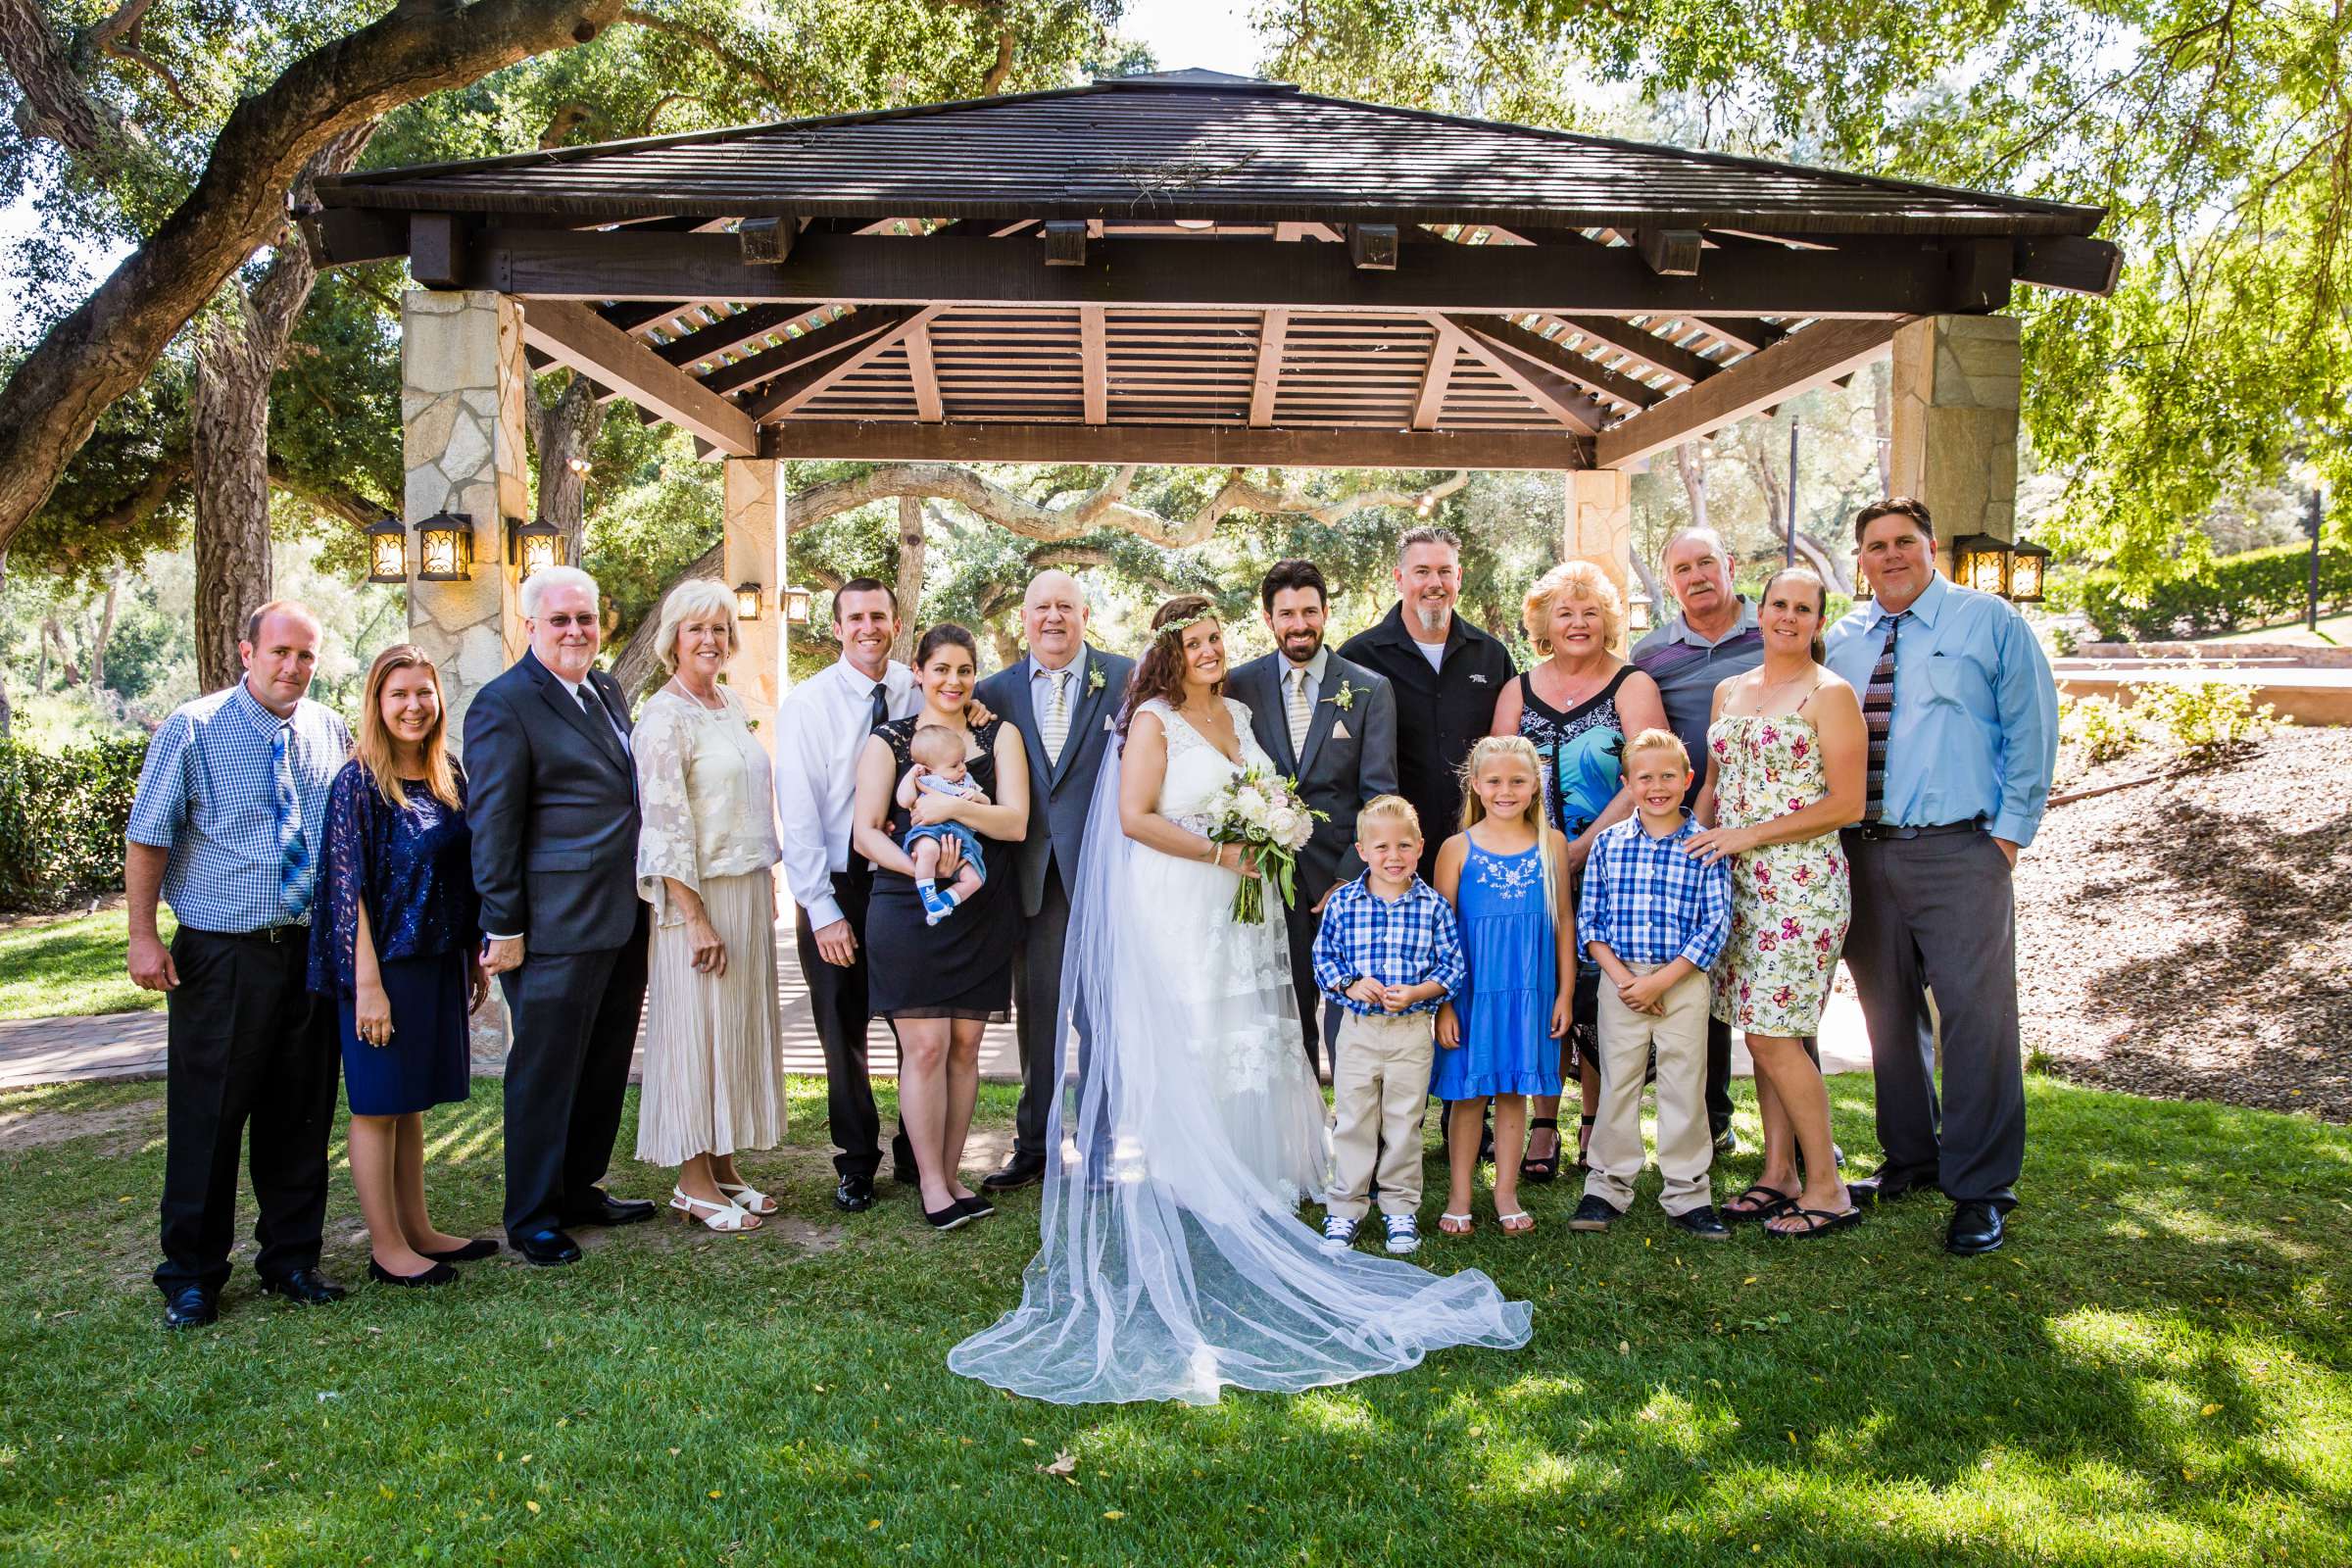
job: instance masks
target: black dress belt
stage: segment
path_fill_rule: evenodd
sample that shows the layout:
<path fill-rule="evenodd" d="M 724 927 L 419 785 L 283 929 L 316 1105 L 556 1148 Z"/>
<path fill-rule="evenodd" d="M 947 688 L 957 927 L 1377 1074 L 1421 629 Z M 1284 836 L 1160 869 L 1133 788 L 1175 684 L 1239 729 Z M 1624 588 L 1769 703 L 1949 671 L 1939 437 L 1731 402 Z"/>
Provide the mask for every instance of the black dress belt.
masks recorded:
<path fill-rule="evenodd" d="M 312 928 L 308 922 L 286 922 L 250 931 L 240 932 L 219 932 L 183 925 L 182 929 L 197 935 L 221 940 L 259 943 L 273 946 L 292 941 L 309 942 Z"/>
<path fill-rule="evenodd" d="M 1892 839 L 1907 840 L 1960 833 L 1983 831 L 1983 819 L 1972 818 L 1967 820 L 1928 826 L 1907 826 L 1874 822 L 1854 824 L 1849 830 L 1864 842 L 1878 842 Z"/>

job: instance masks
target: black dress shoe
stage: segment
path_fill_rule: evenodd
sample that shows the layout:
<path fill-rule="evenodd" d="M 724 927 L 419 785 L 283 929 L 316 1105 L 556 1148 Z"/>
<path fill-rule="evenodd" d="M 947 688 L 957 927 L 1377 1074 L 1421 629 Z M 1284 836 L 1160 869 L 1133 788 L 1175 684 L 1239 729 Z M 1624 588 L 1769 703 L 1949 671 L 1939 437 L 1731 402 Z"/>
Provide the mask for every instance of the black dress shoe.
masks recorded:
<path fill-rule="evenodd" d="M 841 1175 L 833 1200 L 838 1209 L 850 1212 L 860 1212 L 870 1208 L 875 1200 L 874 1184 L 871 1174 L 853 1174 Z"/>
<path fill-rule="evenodd" d="M 1020 1189 L 1042 1181 L 1048 1163 L 1042 1155 L 1025 1155 L 1016 1152 L 1008 1157 L 1003 1167 L 983 1179 L 981 1185 L 984 1191 L 1002 1193 Z"/>
<path fill-rule="evenodd" d="M 186 1285 L 168 1295 L 163 1324 L 171 1330 L 207 1326 L 217 1321 L 219 1314 L 217 1293 L 200 1285 Z"/>
<path fill-rule="evenodd" d="M 1927 1189 L 1933 1183 L 1915 1177 L 1909 1172 L 1883 1170 L 1872 1176 L 1850 1181 L 1846 1184 L 1850 1201 L 1858 1205 L 1869 1206 L 1895 1201 Z"/>
<path fill-rule="evenodd" d="M 1998 1206 L 1990 1201 L 1973 1200 L 1956 1203 L 1947 1231 L 1945 1250 L 1951 1254 L 1964 1256 L 1982 1254 L 1998 1249 L 2004 1241 L 2004 1219 Z"/>
<path fill-rule="evenodd" d="M 1670 1223 L 1690 1236 L 1706 1241 L 1729 1241 L 1732 1232 L 1710 1204 L 1701 1206 L 1670 1216 Z"/>
<path fill-rule="evenodd" d="M 294 1270 L 282 1276 L 264 1278 L 261 1288 L 265 1294 L 281 1296 L 301 1305 L 314 1306 L 328 1304 L 341 1300 L 347 1293 L 343 1288 L 329 1280 L 316 1266 Z"/>
<path fill-rule="evenodd" d="M 1624 1211 L 1594 1194 L 1588 1194 L 1582 1200 L 1569 1221 L 1569 1228 L 1576 1231 L 1597 1233 L 1606 1232 L 1611 1223 L 1623 1216 Z"/>
<path fill-rule="evenodd" d="M 453 1263 L 464 1263 L 482 1260 L 496 1255 L 500 1248 L 494 1239 L 470 1239 L 458 1248 L 439 1251 L 425 1250 L 420 1254 L 436 1262 Z"/>
<path fill-rule="evenodd" d="M 657 1205 L 649 1200 L 622 1200 L 600 1194 L 596 1201 L 564 1215 L 564 1224 L 575 1227 L 596 1226 L 616 1226 L 649 1221 L 657 1215 Z"/>
<path fill-rule="evenodd" d="M 383 1267 L 371 1257 L 368 1263 L 369 1277 L 377 1283 L 410 1288 L 431 1288 L 454 1282 L 459 1276 L 456 1269 L 445 1262 L 435 1261 L 425 1271 L 413 1275 L 399 1275 Z"/>
<path fill-rule="evenodd" d="M 511 1244 L 531 1264 L 543 1266 L 566 1265 L 578 1261 L 582 1254 L 577 1243 L 563 1230 L 551 1227 L 509 1239 Z"/>

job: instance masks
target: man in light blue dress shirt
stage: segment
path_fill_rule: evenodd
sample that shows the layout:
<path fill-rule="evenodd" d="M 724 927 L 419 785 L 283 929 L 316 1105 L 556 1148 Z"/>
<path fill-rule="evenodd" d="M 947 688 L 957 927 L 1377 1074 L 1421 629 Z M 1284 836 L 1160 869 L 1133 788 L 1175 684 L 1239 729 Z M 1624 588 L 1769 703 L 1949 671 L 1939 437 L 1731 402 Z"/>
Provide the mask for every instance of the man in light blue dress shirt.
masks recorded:
<path fill-rule="evenodd" d="M 1945 1248 L 1964 1256 L 1999 1247 L 2026 1147 L 2011 875 L 2017 854 L 2032 842 L 2045 807 L 2057 747 L 2056 694 L 2049 663 L 2029 627 L 2005 599 L 1956 585 L 1936 571 L 1933 526 L 1923 504 L 1898 497 L 1866 506 L 1855 518 L 1858 556 L 1877 597 L 1844 615 L 1826 635 L 1827 664 L 1861 694 L 1873 744 L 1865 819 L 1844 831 L 1854 911 L 1844 955 L 1869 1027 L 1876 1079 L 1877 1126 L 1886 1160 L 1875 1179 L 1851 1185 L 1860 1200 L 1887 1200 L 1935 1183 L 1955 1204 Z M 1944 1069 L 1938 1102 L 1927 991 L 1935 995 Z"/>
<path fill-rule="evenodd" d="M 308 992 L 309 919 L 324 849 L 324 814 L 332 781 L 350 756 L 350 731 L 331 710 L 307 698 L 320 634 L 317 618 L 300 604 L 274 601 L 252 612 L 239 648 L 247 672 L 239 684 L 181 705 L 151 738 L 126 830 L 127 969 L 136 985 L 166 993 L 168 1017 L 167 1139 L 157 1285 L 166 1297 L 166 1326 L 186 1329 L 213 1322 L 229 1270 L 240 1149 L 250 1123 L 250 1171 L 259 1212 L 255 1265 L 265 1291 L 310 1305 L 333 1301 L 344 1294 L 318 1271 L 328 1178 L 327 1150 L 340 1063 L 331 1009 Z M 179 927 L 167 950 L 155 926 L 158 894 L 173 908 Z"/>

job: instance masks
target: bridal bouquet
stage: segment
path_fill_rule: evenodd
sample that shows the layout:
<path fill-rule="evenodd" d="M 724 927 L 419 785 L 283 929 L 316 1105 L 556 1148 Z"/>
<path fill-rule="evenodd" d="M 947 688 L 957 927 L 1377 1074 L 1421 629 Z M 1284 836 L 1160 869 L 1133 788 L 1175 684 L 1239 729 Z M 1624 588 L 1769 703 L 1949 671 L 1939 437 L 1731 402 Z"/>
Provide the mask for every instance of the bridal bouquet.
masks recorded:
<path fill-rule="evenodd" d="M 1254 923 L 1264 920 L 1264 887 L 1271 881 L 1286 906 L 1293 904 L 1297 854 L 1308 842 L 1315 821 L 1327 819 L 1328 813 L 1307 808 L 1298 795 L 1293 781 L 1252 768 L 1239 775 L 1208 804 L 1216 822 L 1207 835 L 1218 844 L 1241 844 L 1253 853 L 1260 877 L 1243 877 L 1234 901 L 1233 915 L 1237 922 Z"/>

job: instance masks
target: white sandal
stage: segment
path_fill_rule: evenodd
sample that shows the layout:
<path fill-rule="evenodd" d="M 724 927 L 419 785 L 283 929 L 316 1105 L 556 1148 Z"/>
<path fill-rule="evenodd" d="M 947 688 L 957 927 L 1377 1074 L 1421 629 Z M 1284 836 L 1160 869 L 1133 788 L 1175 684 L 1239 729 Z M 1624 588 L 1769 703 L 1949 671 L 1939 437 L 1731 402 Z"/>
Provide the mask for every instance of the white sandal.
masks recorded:
<path fill-rule="evenodd" d="M 701 1224 L 710 1231 L 721 1233 L 741 1233 L 759 1228 L 760 1219 L 733 1201 L 720 1204 L 697 1199 L 683 1193 L 682 1189 L 673 1188 L 673 1196 L 669 1205 L 687 1220 Z M 701 1210 L 710 1211 L 706 1218 Z"/>
<path fill-rule="evenodd" d="M 768 1196 L 746 1184 L 740 1183 L 714 1182 L 714 1187 L 747 1212 L 759 1216 L 772 1215 L 779 1207 Z"/>

